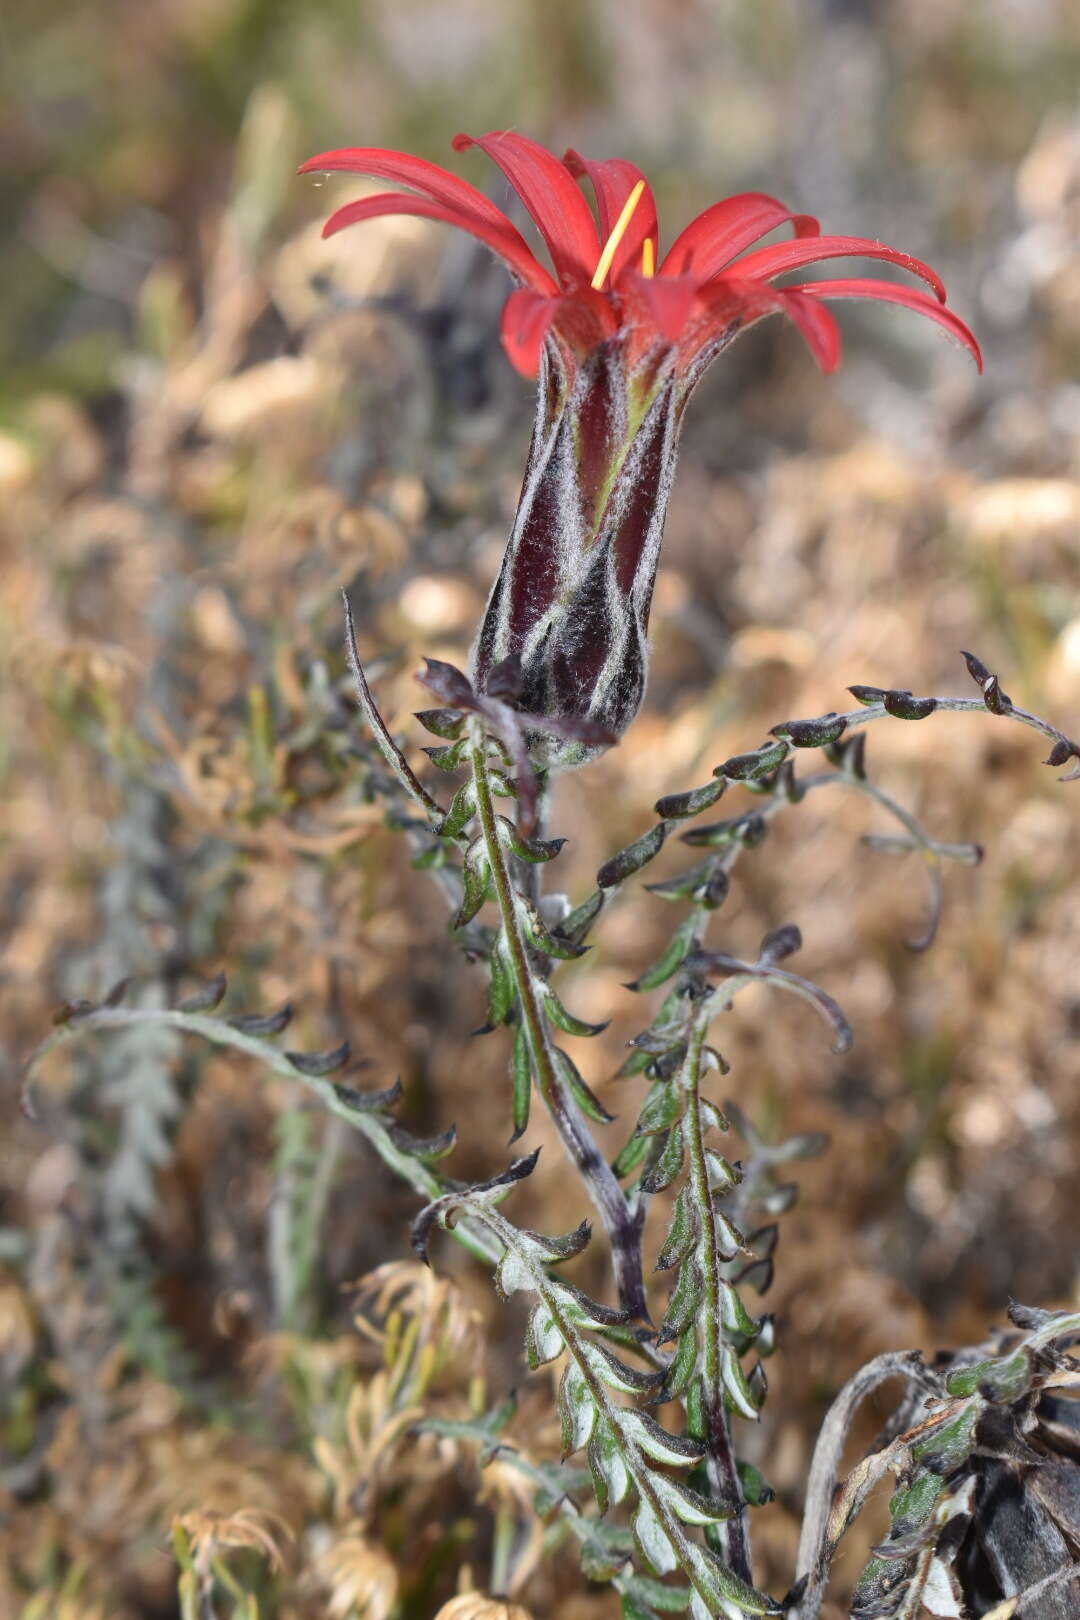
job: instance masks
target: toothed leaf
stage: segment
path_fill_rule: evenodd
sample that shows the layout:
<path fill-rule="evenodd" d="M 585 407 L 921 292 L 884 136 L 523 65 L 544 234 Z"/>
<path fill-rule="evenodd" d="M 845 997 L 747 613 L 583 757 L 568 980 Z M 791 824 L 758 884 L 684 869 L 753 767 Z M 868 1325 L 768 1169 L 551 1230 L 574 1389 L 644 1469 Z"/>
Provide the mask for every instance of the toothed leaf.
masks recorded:
<path fill-rule="evenodd" d="M 286 1052 L 285 1056 L 295 1069 L 303 1074 L 311 1076 L 325 1076 L 344 1066 L 350 1057 L 350 1044 L 346 1041 L 336 1048 L 324 1051 L 311 1053 L 297 1052 Z"/>
<path fill-rule="evenodd" d="M 665 841 L 667 829 L 663 822 L 659 822 L 631 844 L 610 858 L 599 870 L 596 877 L 597 887 L 602 890 L 616 886 L 639 870 L 657 854 Z"/>
<path fill-rule="evenodd" d="M 611 1123 L 614 1118 L 604 1107 L 592 1091 L 569 1056 L 559 1048 L 554 1048 L 553 1056 L 563 1082 L 567 1086 L 578 1105 L 589 1118 L 598 1123 Z"/>
<path fill-rule="evenodd" d="M 272 1035 L 282 1032 L 292 1019 L 293 1011 L 292 1004 L 288 1002 L 274 1012 L 266 1014 L 241 1014 L 231 1016 L 226 1020 L 230 1027 L 244 1033 L 255 1035 Z"/>
<path fill-rule="evenodd" d="M 191 1013 L 210 1010 L 218 1006 L 226 993 L 227 985 L 226 974 L 219 972 L 193 993 L 177 1003 L 177 1010 Z M 128 981 L 124 980 L 106 996 L 103 1005 L 116 1005 L 121 999 Z"/>
<path fill-rule="evenodd" d="M 465 721 L 465 715 L 458 710 L 449 708 L 433 708 L 415 712 L 415 716 L 429 732 L 447 741 L 457 741 L 461 736 Z"/>
<path fill-rule="evenodd" d="M 695 935 L 695 920 L 692 915 L 678 927 L 661 957 L 628 987 L 634 990 L 641 991 L 657 988 L 676 973 L 692 947 Z"/>
<path fill-rule="evenodd" d="M 636 1134 L 653 1135 L 670 1128 L 681 1115 L 683 1104 L 683 1098 L 679 1087 L 671 1083 L 656 1083 L 650 1090 L 635 1127 Z"/>
<path fill-rule="evenodd" d="M 496 1028 L 505 1022 L 517 1002 L 516 984 L 512 968 L 503 951 L 501 936 L 488 958 L 489 979 L 488 1002 L 488 1024 Z"/>
<path fill-rule="evenodd" d="M 490 868 L 481 838 L 477 837 L 469 847 L 466 853 L 462 870 L 463 890 L 462 903 L 452 925 L 456 928 L 465 927 L 477 914 L 486 900 L 490 876 Z"/>
<path fill-rule="evenodd" d="M 683 819 L 691 817 L 714 805 L 728 788 L 722 776 L 699 788 L 666 796 L 657 801 L 655 808 L 657 814 L 668 819 Z"/>
<path fill-rule="evenodd" d="M 593 1023 L 577 1018 L 566 1009 L 554 992 L 548 990 L 544 993 L 543 1004 L 548 1017 L 553 1024 L 567 1034 L 584 1037 L 600 1035 L 608 1026 L 608 1021 Z"/>
<path fill-rule="evenodd" d="M 668 1366 L 662 1397 L 665 1401 L 679 1398 L 687 1388 L 697 1368 L 699 1348 L 697 1334 L 692 1325 L 679 1338 L 675 1354 Z"/>
<path fill-rule="evenodd" d="M 704 1445 L 687 1437 L 673 1435 L 664 1429 L 648 1414 L 634 1409 L 626 1409 L 622 1415 L 624 1424 L 641 1450 L 654 1461 L 672 1466 L 684 1467 L 701 1460 L 704 1453 Z"/>
<path fill-rule="evenodd" d="M 742 1366 L 733 1348 L 729 1345 L 724 1345 L 722 1351 L 721 1375 L 724 1388 L 728 1399 L 735 1411 L 750 1421 L 756 1421 L 759 1415 L 758 1406 Z"/>
<path fill-rule="evenodd" d="M 676 1198 L 665 1242 L 655 1264 L 655 1270 L 660 1271 L 668 1269 L 682 1261 L 697 1239 L 700 1231 L 698 1212 L 689 1186 L 683 1186 Z"/>
<path fill-rule="evenodd" d="M 562 1454 L 564 1459 L 589 1443 L 597 1417 L 596 1407 L 583 1375 L 573 1362 L 568 1362 L 560 1382 L 558 1401 L 561 1422 Z"/>
<path fill-rule="evenodd" d="M 586 948 L 554 934 L 548 928 L 534 903 L 520 892 L 515 892 L 514 903 L 529 941 L 536 950 L 549 957 L 572 960 L 584 954 Z"/>
<path fill-rule="evenodd" d="M 681 1266 L 675 1287 L 669 1300 L 657 1342 L 664 1344 L 678 1338 L 694 1320 L 702 1303 L 704 1287 L 702 1274 L 695 1255 L 691 1255 Z"/>
<path fill-rule="evenodd" d="M 651 1194 L 655 1194 L 670 1186 L 680 1173 L 685 1155 L 685 1144 L 682 1123 L 678 1122 L 671 1128 L 657 1157 L 646 1170 L 641 1179 L 642 1189 Z M 643 1141 L 649 1141 L 649 1137 L 642 1137 Z"/>
<path fill-rule="evenodd" d="M 736 1510 L 734 1504 L 725 1504 L 708 1499 L 681 1481 L 659 1476 L 655 1482 L 664 1501 L 683 1523 L 699 1527 L 720 1523 L 730 1519 Z"/>
<path fill-rule="evenodd" d="M 556 1358 L 565 1347 L 562 1334 L 545 1305 L 541 1302 L 534 1309 L 529 1319 L 526 1332 L 526 1354 L 529 1367 L 534 1371 L 540 1366 Z"/>
<path fill-rule="evenodd" d="M 522 1026 L 515 1033 L 511 1062 L 513 1090 L 512 1107 L 513 1129 L 512 1141 L 518 1139 L 527 1128 L 530 1110 L 532 1083 L 532 1066 L 527 1034 Z"/>
<path fill-rule="evenodd" d="M 641 1557 L 649 1568 L 657 1575 L 669 1574 L 678 1567 L 677 1557 L 666 1532 L 651 1506 L 643 1500 L 639 1504 L 633 1519 L 634 1536 Z"/>

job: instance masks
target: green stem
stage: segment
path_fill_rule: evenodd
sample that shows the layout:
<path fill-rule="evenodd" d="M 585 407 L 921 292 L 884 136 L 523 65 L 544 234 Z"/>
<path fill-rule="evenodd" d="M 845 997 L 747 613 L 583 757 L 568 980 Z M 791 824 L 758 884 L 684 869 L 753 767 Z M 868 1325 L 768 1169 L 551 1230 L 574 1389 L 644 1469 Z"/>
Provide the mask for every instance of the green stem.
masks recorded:
<path fill-rule="evenodd" d="M 319 1099 L 325 1108 L 365 1136 L 384 1163 L 415 1189 L 427 1202 L 446 1193 L 445 1182 L 422 1161 L 398 1148 L 386 1123 L 375 1112 L 365 1113 L 341 1101 L 332 1082 L 323 1077 L 301 1073 L 290 1061 L 288 1055 L 258 1037 L 233 1027 L 224 1019 L 172 1009 L 100 1007 L 74 1017 L 48 1037 L 31 1056 L 26 1065 L 26 1077 L 48 1053 L 85 1032 L 124 1028 L 149 1023 L 170 1027 L 243 1052 L 294 1084 L 298 1080 Z M 499 1251 L 476 1223 L 464 1218 L 455 1227 L 451 1235 L 477 1258 L 495 1262 Z"/>
<path fill-rule="evenodd" d="M 699 1102 L 702 1053 L 712 1014 L 710 996 L 699 1003 L 691 1019 L 689 1043 L 679 1079 L 686 1101 L 684 1117 L 690 1180 L 700 1221 L 700 1249 L 704 1287 L 703 1309 L 698 1314 L 698 1328 L 702 1350 L 704 1409 L 706 1424 L 706 1467 L 713 1497 L 737 1504 L 735 1515 L 717 1527 L 726 1564 L 743 1580 L 752 1580 L 745 1502 L 737 1469 L 724 1393 L 723 1373 L 721 1261 L 713 1215 L 712 1193 L 705 1156 Z"/>
<path fill-rule="evenodd" d="M 537 1087 L 569 1156 L 582 1177 L 597 1208 L 609 1239 L 620 1304 L 634 1317 L 648 1318 L 641 1262 L 640 1228 L 608 1163 L 600 1153 L 577 1104 L 569 1094 L 556 1068 L 549 1027 L 530 962 L 529 949 L 520 921 L 506 855 L 499 837 L 482 734 L 476 727 L 472 752 L 472 769 L 478 817 L 493 880 L 499 913 Z"/>
<path fill-rule="evenodd" d="M 509 1589 L 513 1548 L 515 1539 L 515 1523 L 513 1515 L 506 1505 L 499 1507 L 496 1513 L 494 1526 L 490 1576 L 490 1594 L 494 1599 L 506 1597 Z"/>

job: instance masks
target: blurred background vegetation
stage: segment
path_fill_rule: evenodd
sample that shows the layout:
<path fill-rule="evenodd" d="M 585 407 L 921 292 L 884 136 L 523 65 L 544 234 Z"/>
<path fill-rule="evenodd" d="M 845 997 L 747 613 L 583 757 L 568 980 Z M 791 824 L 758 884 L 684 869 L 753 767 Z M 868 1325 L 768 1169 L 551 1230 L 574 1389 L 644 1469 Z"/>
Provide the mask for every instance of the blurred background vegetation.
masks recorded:
<path fill-rule="evenodd" d="M 407 1433 L 417 1411 L 460 1412 L 521 1382 L 519 1320 L 495 1305 L 480 1269 L 442 1248 L 453 1289 L 395 1270 L 365 1296 L 366 1335 L 344 1285 L 405 1256 L 413 1199 L 341 1125 L 308 1108 L 301 1087 L 157 1031 L 87 1039 L 41 1068 L 31 1122 L 16 1104 L 18 1069 L 59 1005 L 135 975 L 134 997 L 153 1006 L 225 968 L 232 1011 L 294 1003 L 296 1045 L 331 1046 L 348 1033 L 374 1087 L 403 1076 L 405 1121 L 426 1134 L 458 1122 L 454 1175 L 486 1176 L 503 1164 L 510 1120 L 503 1050 L 469 1038 L 482 1016 L 480 983 L 448 947 L 439 897 L 367 797 L 343 680 L 338 589 L 349 587 L 380 701 L 398 729 L 425 700 L 411 677 L 421 652 L 463 660 L 513 512 L 532 403 L 495 341 L 504 275 L 465 239 L 411 220 L 379 221 L 322 245 L 318 225 L 348 184 L 294 179 L 297 160 L 332 145 L 396 145 L 457 168 L 504 200 L 481 158 L 450 153 L 453 132 L 514 125 L 553 146 L 635 158 L 653 177 L 668 233 L 720 194 L 760 187 L 822 217 L 826 230 L 882 237 L 933 262 L 985 346 L 987 375 L 901 310 L 845 313 L 845 369 L 822 380 L 792 331 L 760 326 L 714 369 L 691 409 L 654 612 L 655 660 L 647 708 L 622 748 L 560 785 L 554 821 L 579 898 L 602 858 L 648 825 L 656 796 L 692 785 L 779 719 L 842 707 L 849 682 L 967 691 L 958 648 L 973 647 L 1018 699 L 1068 725 L 1080 700 L 1080 116 L 1080 12 L 1060 0 L 9 0 L 0 27 L 0 729 L 3 1099 L 0 1138 L 0 1616 L 140 1620 L 179 1614 L 168 1526 L 183 1514 L 182 1556 L 222 1557 L 268 1616 L 426 1617 L 512 1540 L 519 1600 L 538 1615 L 607 1616 L 611 1595 L 584 1585 L 569 1554 L 539 1560 L 539 1533 L 512 1475 L 478 1474 L 466 1451 Z M 940 836 L 983 843 L 983 868 L 949 874 L 946 920 L 928 957 L 905 949 L 926 904 L 915 873 L 859 846 L 880 825 L 863 805 L 807 803 L 742 868 L 717 934 L 738 955 L 779 922 L 802 926 L 804 970 L 840 998 L 858 1030 L 855 1052 L 838 1061 L 801 1011 L 745 997 L 726 1031 L 732 1093 L 765 1126 L 830 1134 L 784 1229 L 773 1296 L 781 1340 L 763 1425 L 744 1442 L 779 1492 L 755 1520 L 765 1585 L 787 1584 L 808 1452 L 827 1400 L 858 1363 L 881 1350 L 977 1340 L 1011 1294 L 1047 1306 L 1076 1300 L 1075 1192 L 1080 1126 L 1076 787 L 1059 787 L 1030 735 L 986 717 L 873 728 L 874 771 Z M 574 1004 L 612 1029 L 575 1057 L 614 1113 L 622 1043 L 647 1017 L 620 986 L 655 955 L 670 919 L 638 886 L 607 916 Z M 586 1207 L 552 1143 L 514 1213 L 560 1231 Z M 516 1437 L 538 1456 L 557 1454 L 545 1377 L 524 1383 Z M 585 1256 L 582 1281 L 602 1288 L 601 1260 Z"/>

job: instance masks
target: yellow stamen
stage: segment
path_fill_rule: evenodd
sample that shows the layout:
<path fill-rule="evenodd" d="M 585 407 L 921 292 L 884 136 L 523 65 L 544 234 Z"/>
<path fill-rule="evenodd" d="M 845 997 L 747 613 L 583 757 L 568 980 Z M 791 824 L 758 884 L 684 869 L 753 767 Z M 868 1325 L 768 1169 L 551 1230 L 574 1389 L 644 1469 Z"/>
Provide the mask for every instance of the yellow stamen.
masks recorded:
<path fill-rule="evenodd" d="M 647 237 L 642 246 L 642 272 L 645 277 L 652 277 L 655 273 L 655 265 L 656 245 L 653 237 Z"/>
<path fill-rule="evenodd" d="M 591 284 L 593 289 L 601 291 L 605 279 L 610 269 L 616 252 L 627 230 L 645 188 L 645 180 L 639 180 L 632 190 L 602 250 Z"/>

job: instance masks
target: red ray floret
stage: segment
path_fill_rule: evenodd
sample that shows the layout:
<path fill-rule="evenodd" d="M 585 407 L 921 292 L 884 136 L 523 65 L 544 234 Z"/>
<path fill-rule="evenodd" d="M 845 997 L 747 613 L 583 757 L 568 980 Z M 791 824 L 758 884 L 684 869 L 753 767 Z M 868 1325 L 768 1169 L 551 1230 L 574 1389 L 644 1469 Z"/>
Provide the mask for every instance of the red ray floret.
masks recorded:
<path fill-rule="evenodd" d="M 624 159 L 593 161 L 584 158 L 572 149 L 565 153 L 563 161 L 566 168 L 576 179 L 588 177 L 596 197 L 601 237 L 606 242 L 615 227 L 636 185 L 642 183 L 643 189 L 629 225 L 617 247 L 609 271 L 609 281 L 613 285 L 627 266 L 640 264 L 642 249 L 646 240 L 651 239 L 655 245 L 658 235 L 658 221 L 654 196 L 646 178 L 636 165 Z"/>
<path fill-rule="evenodd" d="M 337 210 L 325 223 L 322 234 L 329 237 L 348 226 L 370 218 L 394 214 L 424 217 L 461 228 L 490 246 L 525 284 L 542 293 L 555 293 L 557 286 L 508 217 L 475 187 L 426 160 L 377 148 L 358 148 L 326 152 L 303 163 L 298 173 L 346 171 L 396 181 L 414 189 L 406 192 L 386 192 L 354 201 Z"/>
<path fill-rule="evenodd" d="M 530 214 L 545 241 L 559 276 L 589 282 L 602 249 L 593 217 L 581 191 L 562 162 L 536 142 L 509 130 L 476 137 L 460 134 L 454 137 L 453 146 L 459 152 L 478 145 L 501 169 Z"/>
<path fill-rule="evenodd" d="M 735 269 L 740 276 L 769 280 L 778 275 L 832 258 L 855 257 L 878 259 L 894 264 L 925 281 L 943 304 L 946 297 L 944 284 L 933 270 L 915 257 L 876 241 L 847 236 L 816 236 L 808 239 L 773 244 L 741 257 Z"/>
<path fill-rule="evenodd" d="M 302 165 L 301 172 L 343 171 L 389 179 L 408 189 L 360 198 L 335 211 L 324 227 L 324 236 L 378 215 L 410 214 L 456 225 L 498 253 L 519 284 L 504 306 L 501 340 L 516 369 L 533 376 L 545 346 L 554 341 L 572 366 L 600 342 L 623 331 L 628 367 L 659 343 L 672 349 L 680 371 L 705 361 L 736 331 L 775 310 L 791 318 L 825 371 L 835 369 L 840 353 L 839 331 L 821 301 L 849 297 L 896 303 L 935 321 L 965 346 L 981 369 L 979 346 L 964 322 L 944 307 L 946 289 L 932 268 L 900 250 L 856 236 L 821 236 L 818 221 L 761 192 L 749 192 L 718 201 L 684 228 L 653 275 L 658 239 L 655 200 L 643 174 L 628 160 L 590 161 L 570 149 L 562 161 L 531 139 L 509 130 L 474 137 L 459 134 L 452 143 L 459 152 L 476 144 L 497 164 L 522 201 L 551 254 L 553 277 L 505 213 L 468 182 L 421 158 L 378 148 L 345 149 L 322 154 Z M 886 261 L 925 281 L 934 295 L 895 283 L 863 278 L 839 279 L 775 288 L 774 278 L 830 259 L 850 256 Z M 754 248 L 763 236 L 787 224 L 795 239 Z M 599 229 L 577 181 L 588 177 L 596 199 Z"/>
<path fill-rule="evenodd" d="M 691 274 L 702 280 L 713 276 L 771 230 L 788 223 L 793 224 L 797 237 L 818 236 L 819 222 L 810 215 L 797 215 L 776 199 L 763 193 L 749 192 L 721 200 L 702 212 L 678 236 L 660 266 L 660 274 L 667 276 Z"/>
<path fill-rule="evenodd" d="M 797 290 L 809 298 L 833 300 L 848 298 L 865 299 L 896 304 L 914 311 L 935 322 L 958 341 L 972 356 L 979 371 L 983 371 L 983 359 L 979 344 L 969 327 L 953 312 L 919 289 L 873 279 L 852 278 L 851 279 L 820 281 L 805 284 Z"/>

